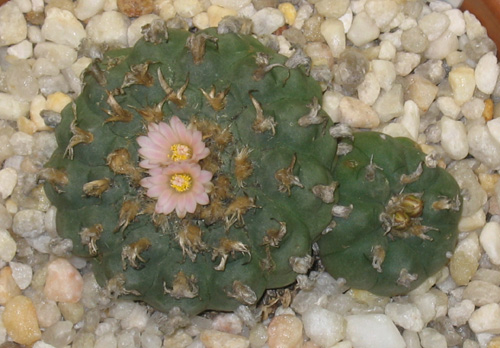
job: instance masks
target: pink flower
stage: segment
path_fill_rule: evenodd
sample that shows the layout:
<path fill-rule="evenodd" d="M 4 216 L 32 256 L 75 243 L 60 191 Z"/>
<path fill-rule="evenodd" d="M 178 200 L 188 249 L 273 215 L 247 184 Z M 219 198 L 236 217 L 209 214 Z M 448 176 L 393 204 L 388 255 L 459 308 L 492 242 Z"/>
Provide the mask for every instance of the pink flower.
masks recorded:
<path fill-rule="evenodd" d="M 144 159 L 138 164 L 144 168 L 150 169 L 169 165 L 176 162 L 187 161 L 196 162 L 208 156 L 210 152 L 202 140 L 202 133 L 196 130 L 187 128 L 177 116 L 173 116 L 168 124 L 164 122 L 156 123 L 151 123 L 148 127 L 148 132 L 147 136 L 141 136 L 136 139 L 140 146 L 139 153 Z"/>
<path fill-rule="evenodd" d="M 175 210 L 179 218 L 184 218 L 187 212 L 192 213 L 195 211 L 197 204 L 204 205 L 209 204 L 209 198 L 207 193 L 210 188 L 210 181 L 212 177 L 212 173 L 202 169 L 198 164 L 187 161 L 183 161 L 164 167 L 154 168 L 150 170 L 150 176 L 141 180 L 141 185 L 147 189 L 147 195 L 152 198 L 157 198 L 157 203 L 154 210 L 158 213 L 168 214 Z"/>

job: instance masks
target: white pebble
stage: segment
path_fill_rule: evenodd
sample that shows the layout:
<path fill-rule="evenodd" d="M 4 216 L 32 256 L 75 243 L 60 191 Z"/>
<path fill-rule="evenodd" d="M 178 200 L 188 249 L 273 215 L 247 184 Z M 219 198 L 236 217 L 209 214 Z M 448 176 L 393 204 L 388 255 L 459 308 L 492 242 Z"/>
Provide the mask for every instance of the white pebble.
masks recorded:
<path fill-rule="evenodd" d="M 473 96 L 473 98 L 463 104 L 461 110 L 466 119 L 471 120 L 477 120 L 482 118 L 482 116 L 485 106 L 484 100 L 479 98 L 474 98 Z"/>
<path fill-rule="evenodd" d="M 410 138 L 417 142 L 420 125 L 420 112 L 418 107 L 416 103 L 411 100 L 407 100 L 404 104 L 404 110 L 403 114 L 400 119 L 400 123 L 405 127 L 410 135 Z"/>
<path fill-rule="evenodd" d="M 404 303 L 388 303 L 385 308 L 385 314 L 397 325 L 407 330 L 416 331 L 416 332 L 421 331 L 424 327 L 424 325 L 420 311 L 414 304 Z"/>
<path fill-rule="evenodd" d="M 322 23 L 320 28 L 322 36 L 324 37 L 332 53 L 333 57 L 338 58 L 343 51 L 345 50 L 346 46 L 346 40 L 344 31 L 344 27 L 343 23 L 339 20 L 334 18 L 328 18 Z"/>
<path fill-rule="evenodd" d="M 429 42 L 437 39 L 447 30 L 450 23 L 449 17 L 442 13 L 435 12 L 431 12 L 430 14 L 424 16 L 418 21 L 418 25 L 421 30 L 427 35 Z"/>
<path fill-rule="evenodd" d="M 486 94 L 491 94 L 494 90 L 498 79 L 500 68 L 497 63 L 498 61 L 496 55 L 492 52 L 488 52 L 480 58 L 475 69 L 475 79 L 477 87 L 480 91 Z"/>
<path fill-rule="evenodd" d="M 396 50 L 395 46 L 389 41 L 385 40 L 380 43 L 380 49 L 378 58 L 381 59 L 388 60 L 392 60 L 395 58 L 396 54 Z"/>
<path fill-rule="evenodd" d="M 464 18 L 466 26 L 466 31 L 467 35 L 470 40 L 484 36 L 486 36 L 487 33 L 485 27 L 483 27 L 479 20 L 475 17 L 476 16 L 468 11 L 464 11 Z"/>
<path fill-rule="evenodd" d="M 378 38 L 380 33 L 380 31 L 374 20 L 365 12 L 361 12 L 354 17 L 351 27 L 347 34 L 347 38 L 356 46 L 361 46 L 366 44 Z"/>
<path fill-rule="evenodd" d="M 5 168 L 1 170 L 0 171 L 0 194 L 3 200 L 9 197 L 12 193 L 14 189 L 17 184 L 18 177 L 17 172 L 15 169 L 11 168 Z"/>
<path fill-rule="evenodd" d="M 387 31 L 389 28 L 389 26 L 400 10 L 401 7 L 400 4 L 395 1 L 391 0 L 368 0 L 365 5 L 364 8 L 366 12 L 375 22 L 378 28 L 382 31 Z"/>
<path fill-rule="evenodd" d="M 44 217 L 44 213 L 40 211 L 32 209 L 27 209 L 17 212 L 14 217 L 12 229 L 14 233 L 24 238 L 34 238 L 40 235 L 44 232 L 43 223 Z"/>
<path fill-rule="evenodd" d="M 497 303 L 490 303 L 492 304 L 487 304 L 479 308 L 473 312 L 468 322 L 471 329 L 474 333 L 481 333 L 500 334 L 500 305 Z"/>
<path fill-rule="evenodd" d="M 396 71 L 394 65 L 391 61 L 377 59 L 371 60 L 371 68 L 378 80 L 379 84 L 381 88 L 387 91 L 391 89 L 393 85 L 396 78 Z"/>
<path fill-rule="evenodd" d="M 450 54 L 455 51 L 459 48 L 459 43 L 458 39 L 456 35 L 450 31 L 445 31 L 442 35 L 435 40 L 430 42 L 428 47 L 424 54 L 426 58 L 431 59 L 444 59 Z"/>
<path fill-rule="evenodd" d="M 379 96 L 381 88 L 377 77 L 374 72 L 367 72 L 363 81 L 363 82 L 358 85 L 357 90 L 358 94 L 358 98 L 363 102 L 368 105 L 373 105 Z"/>
<path fill-rule="evenodd" d="M 456 103 L 461 106 L 466 102 L 472 98 L 475 88 L 476 84 L 475 83 L 474 71 L 471 67 L 465 66 L 459 66 L 451 70 L 449 74 L 449 80 L 450 86 L 453 92 L 453 96 Z"/>
<path fill-rule="evenodd" d="M 404 95 L 403 88 L 401 84 L 395 83 L 390 90 L 382 92 L 373 106 L 373 110 L 378 114 L 379 119 L 383 122 L 387 122 L 393 119 L 402 115 L 404 111 L 403 101 Z"/>
<path fill-rule="evenodd" d="M 467 216 L 462 216 L 462 217 L 459 222 L 458 229 L 461 232 L 470 232 L 478 229 L 484 227 L 484 226 L 486 222 L 486 215 L 482 207 L 475 212 L 471 215 Z"/>
<path fill-rule="evenodd" d="M 457 119 L 461 111 L 461 107 L 457 105 L 454 99 L 454 98 L 447 96 L 442 96 L 437 98 L 437 105 L 439 109 L 443 114 L 445 116 L 447 116 L 452 119 Z"/>
<path fill-rule="evenodd" d="M 0 228 L 0 260 L 6 262 L 10 262 L 14 257 L 16 253 L 17 249 L 17 244 L 8 231 L 2 228 L 1 230 Z"/>
<path fill-rule="evenodd" d="M 114 334 L 115 333 L 108 333 L 104 335 L 99 337 L 98 337 L 95 343 L 93 348 L 117 348 L 118 344 L 117 340 Z"/>
<path fill-rule="evenodd" d="M 0 120 L 15 121 L 24 116 L 28 114 L 29 110 L 29 103 L 20 99 L 16 97 L 11 94 L 5 93 L 0 92 Z"/>
<path fill-rule="evenodd" d="M 63 69 L 71 66 L 75 62 L 77 58 L 77 54 L 76 50 L 70 47 L 63 45 L 55 43 L 49 42 L 43 42 L 36 45 L 34 49 L 34 56 L 37 58 L 44 58 L 48 60 L 60 69 Z"/>
<path fill-rule="evenodd" d="M 480 243 L 483 248 L 488 256 L 490 261 L 496 265 L 500 265 L 500 223 L 494 221 L 490 221 L 484 226 L 481 232 L 480 237 Z"/>
<path fill-rule="evenodd" d="M 490 131 L 487 126 L 481 125 L 474 125 L 469 129 L 468 136 L 468 140 L 470 148 L 470 153 L 479 160 L 483 162 L 487 166 L 493 169 L 500 168 L 500 142 L 497 142 Z"/>
<path fill-rule="evenodd" d="M 350 0 L 321 0 L 315 3 L 316 12 L 322 16 L 329 18 L 338 18 L 345 14 L 350 4 Z"/>
<path fill-rule="evenodd" d="M 29 26 L 28 29 L 28 39 L 31 43 L 36 44 L 41 42 L 44 40 L 42 35 L 41 33 L 41 29 L 37 26 Z"/>
<path fill-rule="evenodd" d="M 432 328 L 424 328 L 419 334 L 422 347 L 423 348 L 446 348 L 448 347 L 447 342 L 445 336 L 440 333 L 436 330 Z"/>
<path fill-rule="evenodd" d="M 460 36 L 464 34 L 466 29 L 465 26 L 465 21 L 463 16 L 463 12 L 459 9 L 451 9 L 446 11 L 445 10 L 444 14 L 447 15 L 450 21 L 450 25 L 448 26 L 448 30 L 457 36 Z"/>
<path fill-rule="evenodd" d="M 160 19 L 159 15 L 151 14 L 141 16 L 133 21 L 132 23 L 128 28 L 128 45 L 132 47 L 136 44 L 137 41 L 143 37 L 142 30 L 142 26 L 149 24 L 156 19 Z"/>
<path fill-rule="evenodd" d="M 91 40 L 97 43 L 105 43 L 114 46 L 126 47 L 128 43 L 127 36 L 127 32 L 130 20 L 126 16 L 116 11 L 106 11 L 91 18 L 88 23 L 86 28 L 88 36 Z"/>
<path fill-rule="evenodd" d="M 466 128 L 462 122 L 454 120 L 444 115 L 439 123 L 441 130 L 441 144 L 446 153 L 454 160 L 459 160 L 464 158 L 468 155 L 469 149 L 467 138 Z"/>
<path fill-rule="evenodd" d="M 26 156 L 32 154 L 33 148 L 33 136 L 20 131 L 13 134 L 9 140 L 9 144 L 10 144 L 13 150 L 15 155 Z"/>
<path fill-rule="evenodd" d="M 340 102 L 344 96 L 340 93 L 335 91 L 328 90 L 323 94 L 322 105 L 323 109 L 328 115 L 333 122 L 340 122 L 341 115 L 339 105 L 340 107 Z"/>
<path fill-rule="evenodd" d="M 32 348 L 55 348 L 55 347 L 42 341 L 39 341 L 35 343 Z"/>
<path fill-rule="evenodd" d="M 0 46 L 6 46 L 19 43 L 24 40 L 27 36 L 27 24 L 25 18 L 23 14 L 15 2 L 9 1 L 0 7 Z"/>
<path fill-rule="evenodd" d="M 210 0 L 211 4 L 230 9 L 237 11 L 242 9 L 247 6 L 251 4 L 251 0 Z"/>
<path fill-rule="evenodd" d="M 16 282 L 16 283 L 21 290 L 26 289 L 31 283 L 33 275 L 32 267 L 28 265 L 17 262 L 10 261 L 9 265 L 12 271 L 12 276 Z"/>
<path fill-rule="evenodd" d="M 500 144 L 500 118 L 496 118 L 487 122 L 487 127 L 491 135 L 496 141 L 496 142 Z"/>
<path fill-rule="evenodd" d="M 151 333 L 145 332 L 143 332 L 140 339 L 142 348 L 143 347 L 154 348 L 161 348 L 162 346 L 162 338 L 159 336 Z"/>
<path fill-rule="evenodd" d="M 379 118 L 376 112 L 368 105 L 356 98 L 349 97 L 345 96 L 347 97 L 342 98 L 340 102 L 339 107 L 341 115 L 341 121 L 347 124 L 352 127 L 363 128 L 374 128 L 378 126 L 380 122 Z"/>
<path fill-rule="evenodd" d="M 214 330 L 206 330 L 201 333 L 200 338 L 205 348 L 245 348 L 249 347 L 249 341 L 246 337 L 227 333 Z"/>
<path fill-rule="evenodd" d="M 102 11 L 106 0 L 77 0 L 74 12 L 76 16 L 79 20 L 84 21 L 92 17 Z"/>
<path fill-rule="evenodd" d="M 454 326 L 461 326 L 466 324 L 474 310 L 475 310 L 475 306 L 472 301 L 468 300 L 464 300 L 454 305 L 448 309 L 448 317 L 450 318 L 451 322 Z"/>
<path fill-rule="evenodd" d="M 278 9 L 266 7 L 256 12 L 251 18 L 253 25 L 253 30 L 256 35 L 267 35 L 271 34 L 279 28 L 285 25 L 285 19 L 281 11 L 278 10 Z"/>
<path fill-rule="evenodd" d="M 416 103 L 420 110 L 427 111 L 435 99 L 438 93 L 439 89 L 436 85 L 427 79 L 417 74 L 413 74 L 408 77 L 408 85 L 407 90 L 405 94 L 406 99 L 411 99 Z"/>
<path fill-rule="evenodd" d="M 7 54 L 17 58 L 20 59 L 27 59 L 33 56 L 33 44 L 27 40 L 24 40 L 19 43 L 11 46 L 7 49 Z"/>
<path fill-rule="evenodd" d="M 203 11 L 203 8 L 199 0 L 174 0 L 173 3 L 175 9 L 178 15 L 185 18 L 191 18 L 196 15 Z"/>
<path fill-rule="evenodd" d="M 148 322 L 149 318 L 147 311 L 147 307 L 140 305 L 136 303 L 132 309 L 126 317 L 122 319 L 121 323 L 121 327 L 125 330 L 136 328 L 140 330 L 140 331 L 144 330 Z"/>
<path fill-rule="evenodd" d="M 420 63 L 421 57 L 418 53 L 401 52 L 397 52 L 396 55 L 395 67 L 396 71 L 399 76 L 406 76 L 410 74 L 413 70 Z"/>
<path fill-rule="evenodd" d="M 351 9 L 349 7 L 347 11 L 343 16 L 339 17 L 339 19 L 343 24 L 344 28 L 344 32 L 347 33 L 349 31 L 352 24 L 353 18 L 353 13 Z"/>
<path fill-rule="evenodd" d="M 357 348 L 405 348 L 406 344 L 398 330 L 388 316 L 381 314 L 362 314 L 358 315 L 351 315 L 346 317 L 347 322 L 346 335 L 347 339 L 352 342 L 353 346 Z"/>
<path fill-rule="evenodd" d="M 86 38 L 86 32 L 82 24 L 70 11 L 53 7 L 46 10 L 46 17 L 41 29 L 43 35 L 46 40 L 75 48 L 79 46 L 82 39 Z"/>
<path fill-rule="evenodd" d="M 306 312 L 302 314 L 302 319 L 306 335 L 316 344 L 323 347 L 330 347 L 344 338 L 345 332 L 345 322 L 344 317 L 336 313 L 320 307 L 316 305 L 310 307 Z"/>

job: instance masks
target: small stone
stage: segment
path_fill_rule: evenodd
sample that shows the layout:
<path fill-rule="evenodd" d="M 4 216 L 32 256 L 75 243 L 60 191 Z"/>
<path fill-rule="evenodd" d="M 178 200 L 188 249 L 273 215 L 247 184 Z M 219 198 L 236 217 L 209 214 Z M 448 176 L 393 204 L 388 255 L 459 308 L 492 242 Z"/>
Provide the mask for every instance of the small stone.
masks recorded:
<path fill-rule="evenodd" d="M 24 156 L 28 156 L 32 154 L 33 146 L 33 139 L 32 135 L 20 131 L 13 134 L 9 140 L 9 142 L 13 150 L 15 155 Z"/>
<path fill-rule="evenodd" d="M 324 92 L 323 97 L 322 108 L 328 115 L 333 122 L 340 122 L 341 115 L 339 105 L 340 107 L 340 101 L 345 97 L 341 93 L 333 91 L 328 90 Z"/>
<path fill-rule="evenodd" d="M 448 27 L 448 30 L 457 36 L 460 36 L 464 34 L 466 30 L 464 16 L 463 17 L 463 12 L 459 9 L 455 8 L 457 9 L 452 9 L 444 11 L 444 14 L 448 16 L 450 23 Z"/>
<path fill-rule="evenodd" d="M 12 229 L 14 233 L 24 238 L 34 238 L 40 236 L 44 231 L 43 225 L 44 217 L 43 212 L 37 210 L 31 209 L 25 209 L 27 210 L 22 210 L 16 213 L 14 216 Z"/>
<path fill-rule="evenodd" d="M 4 305 L 12 298 L 21 294 L 21 291 L 12 276 L 12 271 L 10 267 L 7 266 L 0 269 L 0 305 Z"/>
<path fill-rule="evenodd" d="M 7 230 L 3 228 L 0 228 L 0 260 L 6 262 L 10 262 L 14 257 L 16 253 L 17 249 L 17 245 L 15 241 Z"/>
<path fill-rule="evenodd" d="M 416 74 L 413 74 L 407 77 L 408 85 L 407 90 L 405 93 L 405 100 L 411 99 L 416 103 L 420 110 L 427 111 L 435 99 L 437 95 L 439 88 L 434 84 L 432 82 L 421 76 Z"/>
<path fill-rule="evenodd" d="M 354 17 L 351 27 L 347 34 L 347 38 L 356 46 L 362 46 L 378 38 L 380 33 L 380 31 L 374 20 L 365 12 L 361 12 Z"/>
<path fill-rule="evenodd" d="M 377 59 L 371 60 L 371 69 L 377 78 L 379 82 L 380 87 L 386 91 L 390 90 L 393 86 L 394 82 L 396 78 L 396 71 L 393 63 L 389 61 Z"/>
<path fill-rule="evenodd" d="M 0 194 L 2 198 L 4 200 L 8 198 L 12 193 L 14 189 L 17 184 L 18 175 L 16 170 L 12 168 L 5 168 L 0 170 Z"/>
<path fill-rule="evenodd" d="M 7 54 L 11 56 L 15 57 L 19 59 L 27 59 L 32 57 L 33 53 L 33 44 L 27 40 L 24 40 L 19 43 L 11 46 L 7 49 Z"/>
<path fill-rule="evenodd" d="M 441 144 L 443 148 L 446 152 L 452 159 L 457 160 L 463 159 L 467 156 L 469 152 L 469 148 L 467 140 L 467 135 L 465 126 L 462 122 L 454 120 L 448 117 L 444 116 L 439 123 L 441 130 Z"/>
<path fill-rule="evenodd" d="M 116 338 L 114 333 L 110 332 L 109 332 L 97 338 L 93 347 L 94 348 L 117 348 L 118 346 L 117 338 Z"/>
<path fill-rule="evenodd" d="M 500 287 L 494 284 L 489 283 L 485 281 L 477 280 L 472 280 L 465 289 L 463 293 L 463 298 L 470 300 L 478 307 L 482 306 L 489 303 L 493 303 L 500 302 Z"/>
<path fill-rule="evenodd" d="M 60 311 L 64 319 L 71 322 L 75 324 L 81 321 L 83 317 L 84 313 L 84 307 L 80 302 L 76 303 L 60 302 L 58 305 Z"/>
<path fill-rule="evenodd" d="M 345 320 L 341 315 L 320 307 L 321 306 L 313 305 L 306 312 L 302 314 L 302 319 L 306 335 L 316 344 L 323 347 L 329 347 L 342 340 L 345 334 Z"/>
<path fill-rule="evenodd" d="M 482 118 L 487 122 L 493 119 L 495 107 L 495 105 L 492 99 L 489 98 L 485 100 L 484 103 L 485 106 L 482 114 Z"/>
<path fill-rule="evenodd" d="M 443 114 L 443 115 L 455 120 L 457 119 L 460 114 L 461 110 L 460 106 L 456 104 L 454 98 L 446 96 L 442 96 L 437 98 L 437 105 L 439 109 Z"/>
<path fill-rule="evenodd" d="M 485 28 L 475 16 L 475 15 L 469 12 L 470 11 L 465 11 L 463 15 L 464 17 L 466 28 L 466 33 L 469 39 L 472 40 L 482 37 L 486 37 L 487 33 Z"/>
<path fill-rule="evenodd" d="M 66 259 L 59 258 L 49 262 L 46 281 L 44 289 L 44 293 L 47 299 L 59 302 L 66 302 L 75 303 L 79 301 L 82 295 L 83 285 L 83 279 L 77 269 L 69 263 Z"/>
<path fill-rule="evenodd" d="M 353 347 L 360 348 L 406 348 L 406 344 L 403 338 L 394 324 L 389 318 L 388 316 L 381 314 L 361 314 L 357 315 L 350 315 L 344 318 L 347 320 L 346 336 L 349 341 L 352 342 Z"/>
<path fill-rule="evenodd" d="M 10 261 L 9 265 L 12 270 L 12 276 L 21 290 L 26 289 L 31 283 L 33 274 L 32 267 L 29 265 Z"/>
<path fill-rule="evenodd" d="M 232 334 L 241 334 L 243 328 L 243 324 L 241 319 L 236 314 L 232 313 L 221 313 L 213 318 L 212 328 L 217 331 L 224 332 Z"/>
<path fill-rule="evenodd" d="M 490 221 L 484 226 L 481 232 L 480 237 L 480 242 L 482 247 L 485 251 L 489 258 L 492 263 L 496 265 L 500 265 L 500 223 L 494 221 Z"/>
<path fill-rule="evenodd" d="M 477 124 L 471 127 L 468 133 L 468 140 L 471 154 L 487 166 L 493 169 L 500 167 L 500 142 L 497 141 L 487 126 Z"/>
<path fill-rule="evenodd" d="M 358 98 L 363 102 L 368 105 L 373 105 L 379 96 L 381 88 L 377 76 L 372 72 L 367 72 L 362 83 L 358 85 L 357 90 L 358 94 Z"/>
<path fill-rule="evenodd" d="M 412 140 L 417 141 L 419 133 L 420 123 L 420 112 L 418 107 L 416 103 L 411 100 L 407 100 L 404 104 L 403 108 L 404 108 L 403 114 L 399 120 L 401 124 L 405 127 L 408 132 L 410 136 L 409 136 Z"/>
<path fill-rule="evenodd" d="M 429 44 L 427 36 L 424 33 L 419 27 L 413 27 L 409 29 L 404 31 L 403 32 L 401 38 L 401 42 L 404 49 L 409 52 L 416 53 L 423 53 L 427 49 Z"/>
<path fill-rule="evenodd" d="M 164 348 L 173 347 L 177 347 L 181 348 L 188 347 L 193 341 L 193 340 L 190 335 L 189 335 L 185 332 L 182 330 L 176 330 L 174 334 L 166 337 L 164 338 L 163 345 Z"/>
<path fill-rule="evenodd" d="M 251 4 L 252 0 L 211 0 L 212 5 L 216 5 L 222 7 L 230 9 L 237 11 Z"/>
<path fill-rule="evenodd" d="M 449 80 L 450 86 L 453 92 L 453 96 L 456 103 L 460 106 L 472 98 L 475 88 L 476 84 L 475 82 L 474 69 L 467 66 L 459 66 L 451 70 L 449 74 Z"/>
<path fill-rule="evenodd" d="M 77 0 L 76 5 L 74 9 L 75 16 L 81 21 L 87 20 L 102 11 L 106 0 Z"/>
<path fill-rule="evenodd" d="M 285 3 L 281 3 L 278 5 L 278 9 L 282 12 L 285 19 L 285 23 L 288 25 L 293 25 L 297 16 L 297 11 L 295 7 L 292 3 L 288 2 L 283 2 Z"/>
<path fill-rule="evenodd" d="M 379 119 L 383 122 L 387 122 L 393 119 L 402 115 L 404 111 L 404 106 L 403 101 L 404 97 L 403 88 L 401 84 L 397 83 L 392 86 L 390 90 L 385 91 L 380 94 L 377 100 L 373 105 L 373 109 L 378 115 Z"/>
<path fill-rule="evenodd" d="M 482 207 L 481 209 L 479 209 L 473 214 L 469 216 L 464 216 L 460 219 L 458 227 L 459 232 L 470 232 L 481 228 L 485 225 L 486 221 L 486 215 Z"/>
<path fill-rule="evenodd" d="M 124 15 L 116 11 L 106 11 L 91 18 L 87 24 L 86 30 L 89 38 L 96 43 L 101 44 L 105 43 L 111 45 L 111 46 L 126 47 L 128 43 L 127 32 L 130 20 Z"/>
<path fill-rule="evenodd" d="M 481 251 L 477 234 L 471 233 L 466 238 L 459 242 L 450 261 L 450 274 L 457 285 L 467 285 L 476 271 L 479 265 L 479 259 L 481 255 Z"/>
<path fill-rule="evenodd" d="M 292 315 L 280 315 L 273 318 L 269 324 L 268 329 L 268 344 L 269 348 L 300 348 L 303 341 L 303 325 L 300 319 Z"/>
<path fill-rule="evenodd" d="M 397 52 L 396 55 L 395 67 L 396 71 L 399 76 L 406 76 L 410 74 L 413 70 L 420 63 L 421 57 L 419 54 L 407 52 Z"/>
<path fill-rule="evenodd" d="M 481 118 L 484 110 L 485 106 L 484 100 L 480 98 L 473 98 L 463 104 L 461 109 L 462 113 L 468 121 L 469 120 L 477 120 Z"/>
<path fill-rule="evenodd" d="M 204 344 L 205 348 L 245 348 L 249 347 L 249 342 L 247 338 L 243 336 L 231 334 L 214 330 L 204 330 L 200 335 L 201 342 Z"/>
<path fill-rule="evenodd" d="M 52 7 L 46 11 L 46 17 L 43 25 L 41 29 L 42 33 L 46 40 L 72 47 L 77 49 L 80 44 L 81 40 L 87 36 L 86 32 L 81 22 L 69 11 L 60 9 L 56 7 Z"/>
<path fill-rule="evenodd" d="M 346 42 L 343 23 L 339 20 L 334 18 L 327 18 L 321 25 L 321 33 L 331 50 L 333 57 L 338 58 L 343 51 L 345 50 L 346 46 Z"/>
<path fill-rule="evenodd" d="M 45 329 L 42 335 L 43 341 L 55 347 L 63 347 L 69 345 L 73 340 L 76 334 L 76 331 L 73 327 L 73 323 L 68 321 L 58 321 L 53 325 Z"/>
<path fill-rule="evenodd" d="M 422 347 L 423 348 L 447 348 L 448 346 L 445 336 L 440 333 L 436 330 L 432 328 L 424 328 L 419 334 Z"/>
<path fill-rule="evenodd" d="M 185 18 L 191 18 L 203 11 L 203 8 L 199 0 L 174 0 L 173 3 L 175 9 L 178 15 Z"/>
<path fill-rule="evenodd" d="M 27 24 L 23 14 L 19 8 L 14 1 L 3 4 L 0 8 L 0 46 L 6 46 L 18 43 L 26 39 L 27 35 Z"/>
<path fill-rule="evenodd" d="M 345 14 L 350 4 L 350 0 L 321 0 L 315 3 L 315 7 L 318 13 L 323 16 L 329 18 L 338 18 Z"/>
<path fill-rule="evenodd" d="M 407 330 L 415 331 L 416 332 L 421 331 L 424 327 L 424 325 L 420 311 L 414 304 L 406 303 L 388 303 L 385 308 L 385 314 L 397 325 Z"/>
<path fill-rule="evenodd" d="M 138 17 L 150 14 L 154 11 L 154 4 L 153 0 L 117 0 L 117 5 L 118 11 L 124 14 L 128 17 Z"/>
<path fill-rule="evenodd" d="M 450 54 L 455 51 L 459 48 L 459 42 L 457 36 L 450 31 L 445 31 L 440 37 L 433 41 L 429 42 L 429 45 L 427 49 L 424 53 L 424 56 L 429 59 L 444 59 Z"/>
<path fill-rule="evenodd" d="M 473 312 L 468 322 L 471 329 L 475 334 L 481 333 L 500 334 L 500 305 L 497 303 L 490 303 L 492 304 L 487 304 L 479 308 Z"/>
<path fill-rule="evenodd" d="M 0 120 L 16 121 L 20 118 L 28 114 L 29 110 L 29 103 L 18 98 L 11 94 L 5 93 L 0 92 Z"/>
<path fill-rule="evenodd" d="M 234 10 L 214 5 L 211 5 L 207 10 L 208 19 L 210 28 L 211 27 L 217 27 L 219 23 L 224 17 L 229 16 L 237 16 L 238 13 Z"/>
<path fill-rule="evenodd" d="M 364 8 L 366 12 L 375 22 L 378 28 L 382 31 L 387 31 L 389 28 L 389 26 L 400 10 L 400 5 L 397 1 L 389 0 L 368 0 L 365 5 Z"/>
<path fill-rule="evenodd" d="M 8 334 L 13 341 L 20 344 L 31 345 L 41 339 L 41 332 L 37 320 L 36 311 L 32 301 L 27 297 L 20 295 L 12 298 L 6 303 L 2 318 L 3 322 Z"/>
<path fill-rule="evenodd" d="M 350 97 L 343 97 L 340 102 L 339 107 L 341 115 L 341 121 L 347 124 L 352 127 L 361 128 L 373 128 L 377 127 L 380 123 L 379 117 L 375 111 L 368 105 L 364 103 L 358 99 Z"/>
<path fill-rule="evenodd" d="M 55 301 L 41 301 L 34 304 L 36 309 L 39 326 L 42 328 L 46 328 L 50 327 L 61 320 L 61 313 Z"/>
<path fill-rule="evenodd" d="M 284 25 L 285 25 L 285 20 L 283 15 L 278 9 L 272 8 L 265 8 L 256 12 L 251 18 L 253 25 L 253 32 L 257 35 L 267 35 L 271 34 Z"/>
<path fill-rule="evenodd" d="M 75 62 L 77 58 L 77 54 L 76 50 L 70 47 L 63 45 L 55 43 L 49 42 L 43 42 L 36 45 L 34 49 L 34 56 L 37 58 L 45 58 L 61 70 L 69 67 Z"/>
<path fill-rule="evenodd" d="M 461 326 L 466 324 L 474 310 L 475 310 L 475 306 L 472 301 L 468 300 L 464 300 L 454 305 L 448 309 L 448 316 L 454 326 Z"/>
<path fill-rule="evenodd" d="M 436 12 L 432 12 L 422 17 L 418 22 L 418 25 L 425 35 L 427 35 L 428 40 L 433 41 L 439 38 L 448 28 L 450 24 L 450 18 L 443 13 Z"/>
<path fill-rule="evenodd" d="M 486 94 L 490 94 L 494 91 L 499 75 L 500 69 L 496 55 L 492 52 L 488 52 L 480 58 L 475 69 L 475 79 L 477 87 L 480 91 Z"/>

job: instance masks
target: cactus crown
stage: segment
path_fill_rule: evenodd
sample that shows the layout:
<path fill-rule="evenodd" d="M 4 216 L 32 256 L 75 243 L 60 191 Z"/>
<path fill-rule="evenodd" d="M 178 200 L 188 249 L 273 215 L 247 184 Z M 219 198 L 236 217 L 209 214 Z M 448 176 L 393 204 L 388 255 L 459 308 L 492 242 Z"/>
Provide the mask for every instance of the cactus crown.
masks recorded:
<path fill-rule="evenodd" d="M 62 121 L 56 130 L 58 147 L 47 165 L 45 190 L 57 209 L 58 233 L 74 241 L 74 254 L 92 258 L 96 279 L 112 293 L 142 300 L 161 310 L 179 306 L 189 313 L 197 313 L 207 309 L 231 310 L 242 304 L 253 305 L 266 289 L 285 286 L 294 281 L 298 272 L 306 272 L 310 265 L 310 251 L 312 243 L 329 223 L 331 206 L 316 198 L 313 188 L 332 184 L 331 172 L 336 150 L 336 140 L 324 132 L 329 121 L 319 108 L 320 86 L 292 59 L 288 60 L 265 47 L 252 37 L 235 34 L 218 34 L 214 29 L 193 33 L 177 30 L 165 30 L 156 22 L 146 28 L 145 37 L 134 48 L 108 51 L 101 62 L 95 61 L 87 71 L 83 93 L 62 114 Z"/>

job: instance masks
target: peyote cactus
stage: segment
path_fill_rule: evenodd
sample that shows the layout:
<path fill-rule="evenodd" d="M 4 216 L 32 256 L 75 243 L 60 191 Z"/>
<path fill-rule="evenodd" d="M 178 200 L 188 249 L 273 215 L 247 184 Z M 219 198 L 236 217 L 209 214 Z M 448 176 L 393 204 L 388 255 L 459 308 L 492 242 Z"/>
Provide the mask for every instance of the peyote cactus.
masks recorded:
<path fill-rule="evenodd" d="M 332 209 L 334 223 L 330 227 L 330 231 L 319 240 L 320 257 L 327 271 L 335 277 L 345 278 L 351 287 L 368 290 L 379 295 L 389 296 L 404 294 L 415 288 L 445 265 L 456 244 L 458 222 L 461 215 L 461 202 L 460 189 L 451 175 L 441 168 L 437 167 L 431 158 L 424 155 L 411 140 L 404 138 L 395 138 L 375 132 L 359 132 L 351 135 L 340 127 L 335 127 L 330 131 L 333 135 L 346 138 L 339 145 L 340 155 L 333 174 L 338 185 L 336 193 L 338 199 Z"/>
<path fill-rule="evenodd" d="M 100 62 L 91 63 L 84 79 L 85 87 L 74 103 L 63 111 L 62 120 L 56 131 L 58 147 L 44 171 L 46 193 L 57 209 L 57 226 L 60 236 L 73 239 L 75 255 L 93 258 L 93 270 L 98 281 L 112 293 L 142 300 L 161 310 L 179 306 L 189 313 L 197 313 L 207 309 L 231 310 L 242 304 L 253 305 L 268 288 L 282 287 L 293 282 L 298 272 L 306 272 L 311 262 L 311 245 L 331 221 L 332 201 L 325 203 L 313 194 L 319 187 L 330 188 L 337 141 L 328 134 L 328 118 L 323 115 L 318 104 L 321 94 L 320 86 L 305 73 L 306 60 L 300 55 L 287 59 L 262 45 L 254 38 L 233 33 L 221 34 L 211 29 L 194 33 L 178 30 L 164 30 L 160 22 L 153 22 L 145 31 L 145 37 L 132 48 L 109 51 Z"/>

